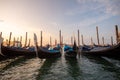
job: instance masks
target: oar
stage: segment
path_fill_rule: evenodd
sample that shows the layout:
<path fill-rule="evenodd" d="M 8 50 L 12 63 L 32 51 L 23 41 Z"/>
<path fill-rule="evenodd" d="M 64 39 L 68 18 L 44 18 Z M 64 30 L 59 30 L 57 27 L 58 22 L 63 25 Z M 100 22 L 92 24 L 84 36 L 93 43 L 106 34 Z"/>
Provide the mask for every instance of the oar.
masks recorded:
<path fill-rule="evenodd" d="M 37 41 L 37 37 L 35 33 L 34 34 L 34 41 L 35 47 L 36 55 L 38 58 L 38 48 Z"/>

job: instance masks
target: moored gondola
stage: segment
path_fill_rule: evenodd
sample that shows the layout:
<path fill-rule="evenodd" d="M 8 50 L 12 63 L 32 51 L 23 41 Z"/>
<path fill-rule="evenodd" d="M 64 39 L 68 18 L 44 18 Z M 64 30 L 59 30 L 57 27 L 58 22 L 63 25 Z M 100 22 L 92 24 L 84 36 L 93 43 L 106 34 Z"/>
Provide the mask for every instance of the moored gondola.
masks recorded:
<path fill-rule="evenodd" d="M 39 47 L 38 50 L 38 57 L 41 58 L 56 58 L 61 56 L 61 54 L 60 50 L 53 50 L 55 49 L 51 50 L 45 49 L 41 47 Z"/>
<path fill-rule="evenodd" d="M 67 51 L 65 51 L 65 57 L 68 58 L 76 58 L 77 57 L 77 53 L 78 49 L 77 50 L 76 42 L 74 42 L 74 44 L 72 48 L 67 49 Z"/>
<path fill-rule="evenodd" d="M 1 51 L 2 49 L 2 54 L 5 56 L 9 57 L 18 56 L 29 56 L 34 57 L 35 55 L 35 51 L 33 50 L 23 48 L 19 48 L 13 47 L 2 46 Z"/>
<path fill-rule="evenodd" d="M 83 50 L 81 51 L 83 55 L 87 55 L 98 56 L 102 56 L 115 57 L 120 57 L 120 43 L 117 44 L 117 45 L 107 48 L 105 48 L 102 50 L 97 49 L 99 50 L 88 50 L 90 51 Z"/>

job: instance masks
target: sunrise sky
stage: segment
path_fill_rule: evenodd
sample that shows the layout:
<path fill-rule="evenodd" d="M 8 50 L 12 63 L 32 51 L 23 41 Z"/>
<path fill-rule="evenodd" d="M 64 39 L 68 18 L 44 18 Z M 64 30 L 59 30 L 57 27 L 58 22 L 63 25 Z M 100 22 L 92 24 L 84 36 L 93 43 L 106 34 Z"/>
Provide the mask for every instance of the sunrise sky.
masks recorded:
<path fill-rule="evenodd" d="M 22 36 L 25 37 L 25 32 L 26 32 L 30 33 L 28 35 L 29 38 L 33 39 L 33 33 L 36 33 L 39 39 L 41 30 L 43 31 L 44 43 L 49 43 L 49 38 L 51 35 L 52 39 L 52 40 L 54 44 L 54 39 L 59 39 L 59 30 L 61 30 L 64 38 L 64 42 L 66 43 L 70 43 L 70 37 L 74 35 L 77 37 L 77 32 L 78 28 L 80 30 L 80 34 L 83 34 L 84 36 L 85 43 L 88 44 L 90 43 L 90 37 L 93 37 L 93 40 L 96 44 L 96 26 L 100 27 L 99 28 L 100 38 L 100 43 L 102 39 L 101 38 L 102 36 L 105 37 L 105 44 L 110 43 L 110 37 L 113 36 L 114 36 L 114 42 L 115 40 L 115 27 L 113 26 L 118 25 L 120 29 L 120 0 L 0 0 L 0 32 L 3 32 L 3 36 L 6 40 L 8 37 L 10 32 L 13 32 L 13 36 L 18 37 Z"/>

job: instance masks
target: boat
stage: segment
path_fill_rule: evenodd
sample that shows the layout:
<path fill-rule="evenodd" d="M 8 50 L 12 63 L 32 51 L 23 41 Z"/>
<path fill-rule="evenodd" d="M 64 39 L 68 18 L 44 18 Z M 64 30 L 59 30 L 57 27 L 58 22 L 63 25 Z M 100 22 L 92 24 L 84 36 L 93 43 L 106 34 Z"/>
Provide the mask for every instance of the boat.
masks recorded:
<path fill-rule="evenodd" d="M 1 39 L 0 44 L 1 44 L 0 47 L 1 54 L 5 56 L 6 57 L 12 57 L 23 56 L 27 56 L 25 57 L 29 56 L 34 57 L 36 56 L 40 58 L 54 58 L 62 56 L 61 55 L 60 50 L 56 50 L 52 49 L 54 50 L 49 50 L 45 48 L 41 47 L 38 47 L 37 45 L 34 47 L 25 48 L 19 47 L 4 46 L 2 44 L 2 39 L 0 36 L 0 41 Z M 36 38 L 35 36 L 35 40 L 38 40 Z"/>
<path fill-rule="evenodd" d="M 65 57 L 68 58 L 76 58 L 77 57 L 77 53 L 78 49 L 77 48 L 76 43 L 75 41 L 73 47 L 66 50 L 65 53 Z"/>
<path fill-rule="evenodd" d="M 12 47 L 2 46 L 1 49 L 2 54 L 7 57 L 13 57 L 17 56 L 15 57 L 20 56 L 24 56 L 29 57 L 27 56 L 35 57 L 36 55 L 40 58 L 56 58 L 61 56 L 61 54 L 59 50 L 50 50 L 40 47 L 38 47 L 38 53 L 36 54 L 35 50 L 26 49 L 22 48 L 18 48 Z"/>
<path fill-rule="evenodd" d="M 50 50 L 40 47 L 38 49 L 38 57 L 41 58 L 57 58 L 61 56 L 61 54 L 60 50 L 53 50 L 55 49 Z"/>
<path fill-rule="evenodd" d="M 33 57 L 36 56 L 35 51 L 33 50 L 23 48 L 11 47 L 6 46 L 2 46 L 1 49 L 1 51 L 3 55 L 8 57 L 21 56 L 29 56 Z"/>
<path fill-rule="evenodd" d="M 117 44 L 117 45 L 109 47 L 104 48 L 104 46 L 102 50 L 102 48 L 100 49 L 94 50 L 90 49 L 92 50 L 81 50 L 82 54 L 85 55 L 89 55 L 98 56 L 102 56 L 115 57 L 120 57 L 120 43 Z"/>

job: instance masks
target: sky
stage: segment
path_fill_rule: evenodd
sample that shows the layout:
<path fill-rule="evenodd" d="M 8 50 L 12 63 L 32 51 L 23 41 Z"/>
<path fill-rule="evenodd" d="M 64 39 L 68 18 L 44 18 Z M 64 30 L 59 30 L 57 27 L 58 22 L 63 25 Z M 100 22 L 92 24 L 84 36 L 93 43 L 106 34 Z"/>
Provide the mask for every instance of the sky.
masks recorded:
<path fill-rule="evenodd" d="M 90 44 L 90 38 L 92 37 L 94 42 L 97 43 L 96 34 L 96 26 L 100 27 L 99 28 L 100 40 L 101 45 L 102 43 L 102 37 L 106 38 L 105 39 L 105 43 L 107 44 L 110 43 L 111 36 L 113 36 L 114 37 L 114 41 L 115 43 L 115 25 L 118 25 L 119 29 L 120 27 L 120 4 L 120 0 L 0 0 L 0 32 L 4 33 L 3 34 L 4 40 L 7 39 L 8 39 L 10 31 L 11 32 L 13 32 L 12 38 L 13 40 L 13 36 L 16 37 L 18 37 L 23 36 L 23 40 L 25 36 L 25 32 L 28 32 L 28 37 L 32 39 L 33 39 L 33 33 L 36 33 L 38 37 L 38 44 L 40 40 L 40 31 L 43 31 L 43 40 L 44 44 L 50 43 L 49 42 L 50 35 L 52 38 L 52 42 L 54 45 L 54 41 L 56 38 L 59 43 L 59 30 L 61 30 L 63 36 L 64 42 L 65 43 L 70 43 L 71 36 L 75 36 L 77 40 L 77 32 L 78 28 L 80 31 L 80 35 L 82 34 L 84 37 L 84 41 L 86 44 Z"/>

